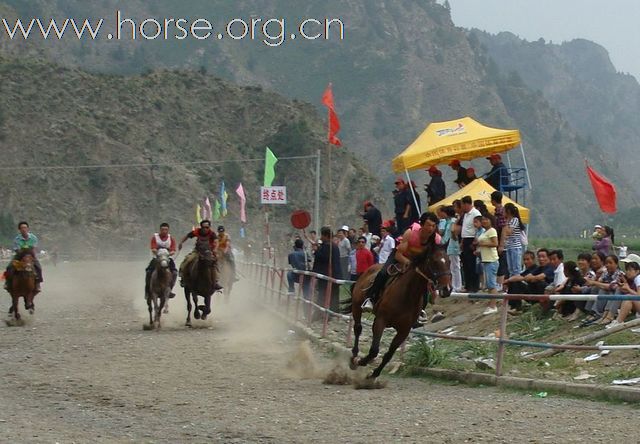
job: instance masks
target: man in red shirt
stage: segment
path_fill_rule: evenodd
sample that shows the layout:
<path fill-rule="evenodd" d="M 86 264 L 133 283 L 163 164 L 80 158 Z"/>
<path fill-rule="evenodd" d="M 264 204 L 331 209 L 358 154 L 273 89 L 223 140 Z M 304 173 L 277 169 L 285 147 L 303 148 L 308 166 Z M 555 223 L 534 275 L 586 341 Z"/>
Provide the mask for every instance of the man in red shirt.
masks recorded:
<path fill-rule="evenodd" d="M 360 277 L 367 269 L 375 263 L 373 255 L 370 250 L 366 248 L 366 244 L 367 240 L 364 236 L 358 238 L 356 246 L 356 279 Z"/>
<path fill-rule="evenodd" d="M 169 267 L 172 274 L 171 288 L 172 290 L 177 279 L 178 272 L 172 256 L 176 253 L 176 244 L 175 239 L 169 234 L 170 227 L 168 223 L 161 223 L 159 232 L 153 235 L 150 242 L 150 247 L 153 257 L 146 269 L 145 292 L 145 300 L 149 291 L 151 275 L 156 266 L 156 257 L 158 250 L 163 249 L 167 250 L 169 253 Z M 169 296 L 171 298 L 175 297 L 175 295 L 172 291 Z"/>
<path fill-rule="evenodd" d="M 208 220 L 203 220 L 200 224 L 200 228 L 197 228 L 185 235 L 178 245 L 178 249 L 181 250 L 183 244 L 186 240 L 196 238 L 196 247 L 200 244 L 208 244 L 208 248 L 215 260 L 218 246 L 218 238 L 216 233 L 211 228 L 211 222 Z M 194 260 L 197 260 L 199 254 L 197 249 L 187 255 L 183 261 L 180 268 L 180 275 L 182 278 L 184 269 Z M 218 273 L 216 260 L 216 274 L 215 272 L 216 280 L 214 287 L 214 291 L 220 291 L 223 287 L 218 284 L 217 279 Z"/>

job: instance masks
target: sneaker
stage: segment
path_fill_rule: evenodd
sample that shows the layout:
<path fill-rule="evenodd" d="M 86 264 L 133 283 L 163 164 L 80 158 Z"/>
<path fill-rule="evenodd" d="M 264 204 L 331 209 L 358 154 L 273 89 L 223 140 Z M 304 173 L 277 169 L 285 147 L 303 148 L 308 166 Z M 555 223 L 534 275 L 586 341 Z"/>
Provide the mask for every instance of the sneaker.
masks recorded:
<path fill-rule="evenodd" d="M 482 314 L 484 315 L 488 315 L 497 313 L 498 310 L 497 307 L 487 307 Z"/>
<path fill-rule="evenodd" d="M 428 322 L 427 314 L 425 310 L 421 310 L 419 315 L 418 322 L 422 324 Z"/>
<path fill-rule="evenodd" d="M 605 329 L 609 329 L 613 328 L 622 324 L 616 320 L 614 320 L 609 323 L 610 324 L 605 325 Z"/>
<path fill-rule="evenodd" d="M 373 303 L 370 298 L 367 298 L 363 303 L 361 307 L 364 313 L 365 312 L 372 312 L 374 307 Z"/>
<path fill-rule="evenodd" d="M 442 320 L 446 317 L 442 312 L 438 311 L 431 317 L 430 322 L 433 323 L 438 322 Z"/>

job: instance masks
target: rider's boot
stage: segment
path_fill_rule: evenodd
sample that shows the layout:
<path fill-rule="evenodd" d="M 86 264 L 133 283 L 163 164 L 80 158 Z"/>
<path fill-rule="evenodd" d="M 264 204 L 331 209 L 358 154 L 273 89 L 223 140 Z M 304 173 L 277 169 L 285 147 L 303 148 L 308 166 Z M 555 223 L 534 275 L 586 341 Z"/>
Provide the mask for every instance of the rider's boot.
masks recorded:
<path fill-rule="evenodd" d="M 177 280 L 178 274 L 177 270 L 173 270 L 172 273 L 172 278 L 170 286 L 171 290 L 174 287 Z M 174 292 L 172 290 L 169 295 L 169 298 L 173 298 L 176 296 Z"/>
<path fill-rule="evenodd" d="M 364 312 L 372 312 L 378 295 L 384 286 L 386 282 L 388 276 L 384 268 L 379 271 L 374 280 L 371 286 L 367 291 L 366 295 L 367 297 L 363 303 L 361 307 Z"/>
<path fill-rule="evenodd" d="M 36 281 L 35 284 L 35 290 L 34 288 L 35 293 L 37 293 L 41 292 L 41 281 Z"/>

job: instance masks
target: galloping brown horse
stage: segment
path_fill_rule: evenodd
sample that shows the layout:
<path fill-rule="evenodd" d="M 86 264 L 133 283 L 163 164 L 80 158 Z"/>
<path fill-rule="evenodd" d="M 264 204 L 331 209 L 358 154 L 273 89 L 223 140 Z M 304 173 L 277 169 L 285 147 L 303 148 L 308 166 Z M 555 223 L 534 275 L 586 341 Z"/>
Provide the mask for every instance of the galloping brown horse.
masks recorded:
<path fill-rule="evenodd" d="M 354 343 L 350 365 L 353 370 L 358 366 L 366 366 L 378 355 L 381 337 L 386 327 L 391 327 L 395 329 L 396 333 L 381 363 L 367 378 L 374 379 L 378 377 L 385 366 L 391 359 L 397 349 L 404 341 L 417 321 L 423 305 L 423 298 L 427 290 L 437 289 L 441 296 L 447 297 L 451 294 L 449 263 L 447 256 L 443 249 L 435 246 L 432 250 L 428 249 L 413 260 L 405 271 L 398 270 L 398 274 L 389 278 L 389 282 L 382 292 L 374 308 L 375 319 L 372 327 L 373 337 L 369 353 L 362 359 L 358 358 L 359 348 L 359 338 L 362 331 L 361 317 L 362 313 L 361 305 L 366 297 L 366 290 L 371 284 L 375 276 L 383 265 L 378 265 L 370 268 L 359 278 L 352 289 L 351 310 L 354 321 Z"/>
<path fill-rule="evenodd" d="M 194 318 L 205 320 L 211 312 L 211 297 L 215 291 L 216 275 L 216 258 L 206 242 L 196 242 L 196 250 L 199 256 L 192 263 L 180 266 L 184 271 L 182 278 L 182 283 L 187 304 L 188 314 L 185 326 L 191 326 L 191 321 L 192 299 L 194 304 Z M 198 305 L 198 296 L 204 297 L 204 305 Z"/>
<path fill-rule="evenodd" d="M 24 297 L 25 309 L 32 315 L 35 309 L 34 302 L 34 298 L 37 293 L 36 288 L 36 272 L 34 264 L 34 258 L 32 254 L 26 253 L 19 259 L 15 259 L 12 264 L 13 268 L 9 292 L 12 298 L 12 305 L 8 313 L 13 313 L 14 320 L 18 321 L 22 318 L 18 310 L 20 297 Z"/>

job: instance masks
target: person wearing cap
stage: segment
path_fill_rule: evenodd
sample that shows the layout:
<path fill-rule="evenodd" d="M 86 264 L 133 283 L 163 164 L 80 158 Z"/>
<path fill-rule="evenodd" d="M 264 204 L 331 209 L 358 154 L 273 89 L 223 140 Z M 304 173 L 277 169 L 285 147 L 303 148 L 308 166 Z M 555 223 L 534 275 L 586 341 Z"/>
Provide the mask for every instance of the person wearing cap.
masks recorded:
<path fill-rule="evenodd" d="M 446 189 L 445 184 L 442 178 L 442 172 L 434 165 L 433 165 L 427 170 L 431 179 L 430 183 L 425 185 L 425 191 L 427 192 L 428 200 L 428 205 L 430 206 L 442 200 L 446 197 Z"/>
<path fill-rule="evenodd" d="M 630 254 L 625 258 L 619 261 L 625 264 L 625 279 L 620 280 L 619 292 L 623 294 L 636 295 L 640 295 L 640 256 L 634 254 Z M 630 301 L 623 301 L 618 312 L 617 318 L 604 328 L 612 328 L 625 322 L 626 318 L 634 310 L 637 316 L 640 312 L 640 301 Z"/>
<path fill-rule="evenodd" d="M 227 261 L 231 267 L 232 273 L 232 277 L 234 283 L 239 280 L 237 277 L 235 259 L 231 245 L 231 241 L 229 235 L 225 232 L 225 226 L 219 225 L 217 229 L 218 235 L 218 250 L 221 254 L 221 258 Z"/>
<path fill-rule="evenodd" d="M 460 189 L 467 185 L 467 178 L 466 173 L 467 169 L 461 166 L 460 160 L 454 159 L 447 165 L 457 172 L 457 177 L 455 181 L 454 181 Z"/>
<path fill-rule="evenodd" d="M 469 167 L 466 171 L 466 181 L 465 185 L 467 185 L 471 183 L 477 179 L 477 177 L 475 173 L 475 169 L 473 167 Z"/>
<path fill-rule="evenodd" d="M 492 154 L 486 158 L 492 166 L 490 172 L 485 175 L 487 183 L 497 190 L 502 191 L 502 186 L 509 185 L 510 181 L 509 174 L 508 170 L 503 163 L 500 154 Z"/>
<path fill-rule="evenodd" d="M 411 210 L 410 195 L 411 193 L 408 189 L 407 185 L 403 179 L 397 178 L 394 183 L 396 188 L 394 196 L 394 208 L 396 224 L 400 233 L 409 226 L 408 219 Z"/>
<path fill-rule="evenodd" d="M 420 215 L 421 201 L 420 196 L 417 189 L 416 183 L 411 179 L 408 189 L 408 195 L 410 210 L 407 216 L 408 217 L 407 226 L 410 227 L 414 223 L 419 221 Z"/>
<path fill-rule="evenodd" d="M 346 224 L 337 231 L 337 246 L 339 250 L 340 264 L 342 276 L 348 276 L 349 270 L 349 256 L 351 249 L 351 243 L 347 237 L 349 232 L 349 228 Z"/>
<path fill-rule="evenodd" d="M 380 210 L 375 207 L 371 201 L 364 201 L 364 212 L 362 216 L 368 228 L 368 231 L 375 235 L 380 236 L 380 227 L 382 224 L 382 216 Z"/>

